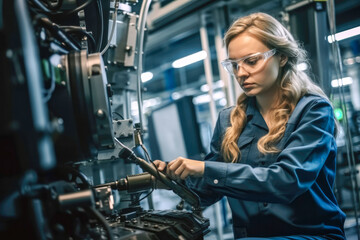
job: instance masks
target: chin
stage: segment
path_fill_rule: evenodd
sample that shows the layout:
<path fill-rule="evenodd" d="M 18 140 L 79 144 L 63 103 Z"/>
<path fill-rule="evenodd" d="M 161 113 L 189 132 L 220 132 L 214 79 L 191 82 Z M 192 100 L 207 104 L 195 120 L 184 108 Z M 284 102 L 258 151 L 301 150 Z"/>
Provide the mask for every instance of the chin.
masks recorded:
<path fill-rule="evenodd" d="M 250 89 L 250 90 L 243 89 L 244 92 L 246 96 L 251 97 L 255 96 L 259 94 L 259 92 L 254 89 Z"/>

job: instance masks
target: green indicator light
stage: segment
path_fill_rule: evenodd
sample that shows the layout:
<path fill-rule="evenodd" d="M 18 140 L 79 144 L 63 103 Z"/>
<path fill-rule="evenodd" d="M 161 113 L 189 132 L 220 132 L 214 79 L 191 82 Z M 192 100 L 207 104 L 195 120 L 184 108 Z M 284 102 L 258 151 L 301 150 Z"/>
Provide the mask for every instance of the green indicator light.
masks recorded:
<path fill-rule="evenodd" d="M 342 120 L 343 118 L 343 113 L 341 109 L 340 108 L 336 108 L 335 110 L 334 108 L 334 113 L 337 120 Z"/>

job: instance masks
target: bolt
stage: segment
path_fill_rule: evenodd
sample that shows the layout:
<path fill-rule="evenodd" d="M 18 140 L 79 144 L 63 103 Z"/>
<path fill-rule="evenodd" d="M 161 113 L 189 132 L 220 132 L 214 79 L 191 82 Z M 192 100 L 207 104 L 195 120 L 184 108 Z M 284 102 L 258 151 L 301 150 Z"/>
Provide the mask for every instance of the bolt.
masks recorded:
<path fill-rule="evenodd" d="M 104 116 L 104 114 L 103 110 L 99 109 L 96 114 L 98 114 L 96 115 L 100 118 Z"/>

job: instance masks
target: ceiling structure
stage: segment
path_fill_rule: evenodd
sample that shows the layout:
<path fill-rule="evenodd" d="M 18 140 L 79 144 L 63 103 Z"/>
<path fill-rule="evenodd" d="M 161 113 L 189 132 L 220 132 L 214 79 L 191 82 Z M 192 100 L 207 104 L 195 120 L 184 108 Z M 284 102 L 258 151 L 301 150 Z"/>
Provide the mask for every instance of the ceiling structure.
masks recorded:
<path fill-rule="evenodd" d="M 179 88 L 186 88 L 189 86 L 199 86 L 205 83 L 204 76 L 204 68 L 202 63 L 196 63 L 186 67 L 186 70 L 173 70 L 171 64 L 174 60 L 202 50 L 199 31 L 201 23 L 201 13 L 205 13 L 207 17 L 207 25 L 211 55 L 212 60 L 216 67 L 216 56 L 214 44 L 214 37 L 215 35 L 213 15 L 211 13 L 216 9 L 222 9 L 225 17 L 224 25 L 222 31 L 225 32 L 231 22 L 240 16 L 246 15 L 252 12 L 260 11 L 265 12 L 279 19 L 281 18 L 281 13 L 287 6 L 303 2 L 312 2 L 312 0 L 299 0 L 295 1 L 287 0 L 273 0 L 269 1 L 263 0 L 165 0 L 154 2 L 148 15 L 147 25 L 148 31 L 145 46 L 144 71 L 152 71 L 154 75 L 154 79 L 144 84 L 148 92 L 144 94 L 149 96 L 162 94 L 166 95 Z M 360 1 L 356 0 L 335 0 L 337 30 L 340 31 L 354 27 L 360 26 Z M 343 41 L 343 46 L 354 45 L 353 41 Z M 174 83 L 169 84 L 167 76 L 172 75 Z M 217 69 L 213 67 L 215 77 L 218 73 Z"/>

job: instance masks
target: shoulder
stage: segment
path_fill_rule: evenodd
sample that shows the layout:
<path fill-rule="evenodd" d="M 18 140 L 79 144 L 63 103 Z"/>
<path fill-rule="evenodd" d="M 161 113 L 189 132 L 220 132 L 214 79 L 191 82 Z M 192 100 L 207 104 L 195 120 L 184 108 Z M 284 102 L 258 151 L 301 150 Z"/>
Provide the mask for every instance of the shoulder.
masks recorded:
<path fill-rule="evenodd" d="M 217 127 L 221 128 L 222 129 L 226 129 L 229 125 L 230 127 L 230 117 L 231 113 L 234 108 L 234 106 L 233 106 L 222 109 L 220 112 L 219 111 L 217 122 Z"/>
<path fill-rule="evenodd" d="M 323 96 L 312 94 L 307 94 L 300 98 L 300 99 L 296 107 L 304 106 L 304 107 L 315 104 L 320 103 L 322 103 L 331 106 L 331 104 L 328 99 L 324 98 Z"/>
<path fill-rule="evenodd" d="M 290 123 L 295 122 L 296 122 L 305 115 L 309 113 L 316 113 L 316 112 L 322 115 L 333 116 L 332 106 L 328 99 L 325 98 L 321 96 L 312 94 L 306 94 L 299 100 L 288 122 Z"/>
<path fill-rule="evenodd" d="M 236 106 L 231 106 L 226 108 L 225 108 L 220 111 L 219 114 L 219 118 L 224 117 L 230 117 L 230 115 L 232 111 L 235 107 Z"/>

